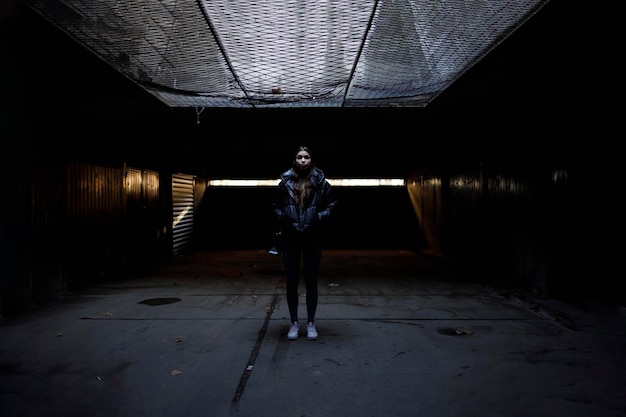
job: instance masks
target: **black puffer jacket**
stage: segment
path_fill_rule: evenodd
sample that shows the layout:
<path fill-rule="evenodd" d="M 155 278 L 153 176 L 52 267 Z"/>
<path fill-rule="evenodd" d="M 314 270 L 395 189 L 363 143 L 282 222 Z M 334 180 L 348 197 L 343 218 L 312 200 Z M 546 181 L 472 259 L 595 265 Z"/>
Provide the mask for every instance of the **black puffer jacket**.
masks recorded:
<path fill-rule="evenodd" d="M 278 223 L 284 231 L 293 230 L 302 232 L 323 223 L 331 214 L 336 204 L 329 182 L 326 179 L 323 171 L 314 166 L 310 176 L 313 187 L 313 196 L 310 202 L 300 214 L 294 194 L 294 184 L 293 179 L 297 178 L 292 168 L 281 174 L 281 180 L 277 188 L 272 204 L 273 214 Z"/>

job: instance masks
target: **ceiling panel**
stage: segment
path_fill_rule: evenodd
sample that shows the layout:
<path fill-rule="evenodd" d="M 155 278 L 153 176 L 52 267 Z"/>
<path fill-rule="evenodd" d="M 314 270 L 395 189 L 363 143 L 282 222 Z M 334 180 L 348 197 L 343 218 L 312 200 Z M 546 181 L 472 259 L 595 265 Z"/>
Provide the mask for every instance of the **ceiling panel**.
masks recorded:
<path fill-rule="evenodd" d="M 388 0 L 315 1 L 305 0 L 264 0 L 255 2 L 231 0 L 29 0 L 30 7 L 119 72 L 170 107 L 424 107 L 538 11 L 549 0 Z"/>

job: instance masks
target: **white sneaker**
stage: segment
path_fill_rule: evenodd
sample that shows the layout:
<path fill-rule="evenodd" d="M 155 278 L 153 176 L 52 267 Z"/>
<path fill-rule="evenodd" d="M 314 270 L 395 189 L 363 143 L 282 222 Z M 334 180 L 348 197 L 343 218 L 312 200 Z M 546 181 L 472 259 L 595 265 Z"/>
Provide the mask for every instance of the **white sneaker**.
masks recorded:
<path fill-rule="evenodd" d="M 293 322 L 287 335 L 287 338 L 290 340 L 294 340 L 298 338 L 299 328 L 299 326 L 297 322 Z"/>
<path fill-rule="evenodd" d="M 314 340 L 318 338 L 318 333 L 315 327 L 314 323 L 310 322 L 307 325 L 307 339 L 312 340 Z"/>

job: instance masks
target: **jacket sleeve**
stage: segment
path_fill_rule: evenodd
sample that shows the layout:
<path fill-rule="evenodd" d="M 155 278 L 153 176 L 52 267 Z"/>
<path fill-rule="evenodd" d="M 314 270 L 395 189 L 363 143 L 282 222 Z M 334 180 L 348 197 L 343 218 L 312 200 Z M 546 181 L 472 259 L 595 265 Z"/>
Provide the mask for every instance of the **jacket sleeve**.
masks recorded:
<path fill-rule="evenodd" d="M 272 217 L 276 224 L 280 224 L 284 217 L 284 202 L 283 193 L 284 193 L 282 180 L 274 191 L 274 193 L 271 202 Z"/>
<path fill-rule="evenodd" d="M 321 189 L 321 196 L 318 209 L 317 218 L 322 221 L 328 219 L 332 214 L 336 206 L 337 202 L 332 191 L 332 188 L 330 184 L 327 180 L 324 180 Z"/>

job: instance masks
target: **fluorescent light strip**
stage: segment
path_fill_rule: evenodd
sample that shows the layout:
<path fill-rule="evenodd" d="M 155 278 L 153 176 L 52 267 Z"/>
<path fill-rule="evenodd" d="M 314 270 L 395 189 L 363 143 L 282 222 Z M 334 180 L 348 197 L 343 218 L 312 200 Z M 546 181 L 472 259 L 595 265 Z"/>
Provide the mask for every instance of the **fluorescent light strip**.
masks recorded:
<path fill-rule="evenodd" d="M 327 179 L 332 186 L 343 187 L 404 187 L 406 182 L 402 179 Z M 258 180 L 221 179 L 219 179 L 206 181 L 208 186 L 225 187 L 260 187 L 275 186 L 279 183 L 280 179 Z"/>

